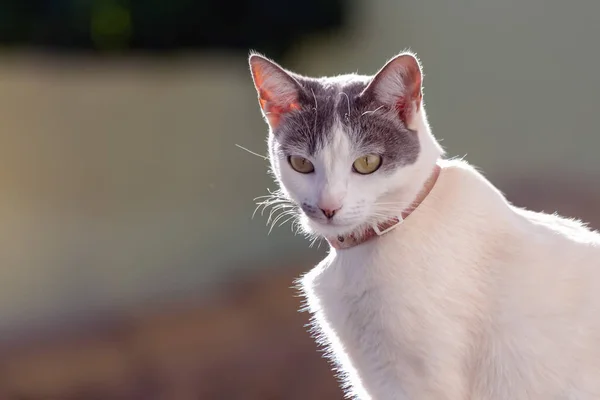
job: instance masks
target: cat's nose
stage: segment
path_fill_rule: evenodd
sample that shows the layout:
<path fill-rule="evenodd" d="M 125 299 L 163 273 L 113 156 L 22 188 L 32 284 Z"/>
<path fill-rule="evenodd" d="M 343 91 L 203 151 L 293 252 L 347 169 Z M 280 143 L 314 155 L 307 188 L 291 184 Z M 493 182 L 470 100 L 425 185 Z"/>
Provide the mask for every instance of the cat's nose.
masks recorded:
<path fill-rule="evenodd" d="M 329 219 L 333 218 L 337 211 L 339 211 L 340 208 L 334 209 L 328 209 L 320 208 L 320 209 L 325 216 Z"/>

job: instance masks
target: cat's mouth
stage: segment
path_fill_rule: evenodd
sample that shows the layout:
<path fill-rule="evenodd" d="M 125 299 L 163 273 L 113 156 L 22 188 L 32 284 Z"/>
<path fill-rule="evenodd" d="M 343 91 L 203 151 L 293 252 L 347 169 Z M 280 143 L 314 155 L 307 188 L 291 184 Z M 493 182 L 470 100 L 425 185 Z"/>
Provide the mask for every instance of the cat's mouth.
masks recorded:
<path fill-rule="evenodd" d="M 334 217 L 335 218 L 327 218 L 315 217 L 308 215 L 307 216 L 309 219 L 317 224 L 325 226 L 346 226 L 347 222 Z"/>
<path fill-rule="evenodd" d="M 348 221 L 340 219 L 333 218 L 329 219 L 321 218 L 316 218 L 306 215 L 306 221 L 308 226 L 312 232 L 324 236 L 334 236 L 346 234 L 355 230 L 358 224 L 354 221 Z"/>

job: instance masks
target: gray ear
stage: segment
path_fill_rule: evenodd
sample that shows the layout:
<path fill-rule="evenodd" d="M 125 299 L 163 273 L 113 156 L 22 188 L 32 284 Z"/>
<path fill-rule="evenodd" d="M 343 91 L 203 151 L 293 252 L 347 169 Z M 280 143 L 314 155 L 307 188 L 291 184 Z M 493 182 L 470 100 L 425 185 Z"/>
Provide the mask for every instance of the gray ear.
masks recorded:
<path fill-rule="evenodd" d="M 250 68 L 256 90 L 257 90 L 259 103 L 263 113 L 272 127 L 277 125 L 281 116 L 286 113 L 301 108 L 298 101 L 301 87 L 297 81 L 285 70 L 274 62 L 258 54 L 252 54 L 249 59 Z"/>
<path fill-rule="evenodd" d="M 422 95 L 422 71 L 420 63 L 414 55 L 410 53 L 401 53 L 387 62 L 385 66 L 374 76 L 367 88 L 363 91 L 363 95 L 373 96 L 377 101 L 387 106 L 391 109 L 397 110 L 399 116 L 404 122 L 408 122 L 414 112 L 418 111 L 421 103 Z"/>

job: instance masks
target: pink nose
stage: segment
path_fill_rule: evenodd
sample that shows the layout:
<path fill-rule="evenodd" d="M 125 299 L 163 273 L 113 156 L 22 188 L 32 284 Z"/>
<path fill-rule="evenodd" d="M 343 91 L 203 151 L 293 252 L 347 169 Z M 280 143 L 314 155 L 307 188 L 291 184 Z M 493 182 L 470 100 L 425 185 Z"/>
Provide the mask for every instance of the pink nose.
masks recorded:
<path fill-rule="evenodd" d="M 333 218 L 334 216 L 340 208 L 334 209 L 328 209 L 320 208 L 324 215 L 329 219 Z"/>

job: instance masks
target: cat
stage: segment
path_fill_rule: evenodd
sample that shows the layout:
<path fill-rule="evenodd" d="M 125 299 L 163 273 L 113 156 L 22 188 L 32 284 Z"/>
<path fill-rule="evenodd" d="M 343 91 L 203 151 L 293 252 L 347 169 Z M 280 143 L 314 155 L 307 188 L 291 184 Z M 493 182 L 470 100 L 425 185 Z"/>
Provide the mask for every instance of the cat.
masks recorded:
<path fill-rule="evenodd" d="M 297 218 L 303 230 L 315 238 L 324 237 L 331 247 L 326 258 L 299 280 L 320 343 L 327 345 L 348 396 L 361 399 L 390 400 L 446 399 L 451 400 L 600 399 L 600 235 L 577 221 L 515 207 L 479 172 L 464 160 L 448 159 L 429 127 L 423 102 L 421 65 L 415 55 L 406 51 L 389 60 L 373 77 L 354 74 L 312 79 L 287 70 L 256 52 L 248 59 L 262 113 L 269 127 L 268 146 L 271 169 L 281 189 L 263 205 L 276 205 Z"/>

